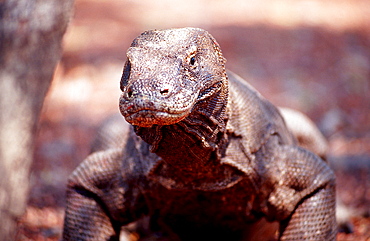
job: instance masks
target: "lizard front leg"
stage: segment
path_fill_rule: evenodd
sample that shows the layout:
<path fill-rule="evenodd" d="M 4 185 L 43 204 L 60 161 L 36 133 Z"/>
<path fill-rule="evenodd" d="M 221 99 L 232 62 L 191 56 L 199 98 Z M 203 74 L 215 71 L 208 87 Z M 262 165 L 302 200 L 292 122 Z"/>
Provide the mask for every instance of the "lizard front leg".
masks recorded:
<path fill-rule="evenodd" d="M 333 172 L 324 161 L 312 153 L 301 148 L 289 146 L 277 147 L 276 157 L 274 160 L 273 169 L 270 173 L 272 178 L 276 184 L 274 190 L 269 197 L 269 203 L 274 210 L 270 210 L 270 213 L 275 213 L 277 220 L 280 220 L 280 240 L 315 240 L 326 241 L 335 240 L 336 232 L 335 201 L 335 177 Z"/>
<path fill-rule="evenodd" d="M 122 149 L 114 149 L 106 151 L 94 153 L 81 163 L 81 164 L 72 174 L 69 179 L 67 193 L 67 204 L 64 223 L 63 240 L 118 240 L 121 226 L 134 220 L 132 213 L 133 208 L 127 204 L 132 203 L 134 198 L 130 197 L 133 193 L 128 190 L 128 186 L 124 179 L 122 172 Z"/>
<path fill-rule="evenodd" d="M 336 234 L 335 204 L 335 187 L 332 183 L 328 183 L 326 187 L 317 191 L 307 198 L 302 201 L 295 210 L 292 216 L 287 220 L 281 224 L 281 236 L 280 240 L 321 240 L 326 241 L 335 240 Z"/>

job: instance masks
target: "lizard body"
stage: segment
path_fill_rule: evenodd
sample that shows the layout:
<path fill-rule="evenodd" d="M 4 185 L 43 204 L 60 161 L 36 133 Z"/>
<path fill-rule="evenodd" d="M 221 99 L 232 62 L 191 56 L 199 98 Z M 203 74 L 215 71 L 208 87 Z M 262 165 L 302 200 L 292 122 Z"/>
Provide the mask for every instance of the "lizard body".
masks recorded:
<path fill-rule="evenodd" d="M 122 139 L 122 147 L 93 153 L 74 171 L 69 180 L 67 195 L 67 205 L 63 236 L 64 240 L 117 240 L 121 227 L 138 220 L 144 216 L 150 216 L 151 229 L 161 231 L 168 240 L 251 240 L 250 226 L 263 220 L 279 223 L 278 240 L 335 240 L 336 229 L 335 218 L 335 177 L 327 163 L 311 152 L 297 146 L 297 140 L 288 129 L 279 111 L 243 79 L 225 69 L 225 60 L 215 39 L 206 31 L 194 28 L 146 31 L 135 39 L 127 52 L 127 57 L 121 82 L 120 112 L 132 126 L 129 131 Z"/>

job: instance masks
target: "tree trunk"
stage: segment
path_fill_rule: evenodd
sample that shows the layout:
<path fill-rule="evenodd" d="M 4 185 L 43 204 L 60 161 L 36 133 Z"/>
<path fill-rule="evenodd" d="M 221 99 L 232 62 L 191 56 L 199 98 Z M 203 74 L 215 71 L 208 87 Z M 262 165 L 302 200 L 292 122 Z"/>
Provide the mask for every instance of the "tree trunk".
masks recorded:
<path fill-rule="evenodd" d="M 15 231 L 18 218 L 22 215 L 25 209 L 27 200 L 30 167 L 33 157 L 33 145 L 36 126 L 44 98 L 50 84 L 56 64 L 61 55 L 61 41 L 71 15 L 74 0 L 0 0 L 0 126 L 0 215 L 1 219 L 0 232 L 0 240 L 14 240 Z"/>

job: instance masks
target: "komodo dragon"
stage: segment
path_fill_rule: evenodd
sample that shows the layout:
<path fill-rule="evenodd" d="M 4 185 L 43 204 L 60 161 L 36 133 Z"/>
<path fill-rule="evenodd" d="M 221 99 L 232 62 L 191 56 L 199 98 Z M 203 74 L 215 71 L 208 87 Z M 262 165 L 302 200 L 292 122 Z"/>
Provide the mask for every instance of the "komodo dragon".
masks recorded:
<path fill-rule="evenodd" d="M 225 69 L 225 60 L 215 39 L 205 30 L 194 28 L 146 31 L 135 39 L 128 50 L 120 85 L 122 92 L 119 104 L 121 113 L 132 126 L 119 148 L 93 153 L 73 172 L 68 183 L 66 212 L 63 235 L 63 240 L 118 240 L 121 227 L 146 216 L 150 216 L 150 228 L 155 232 L 160 232 L 158 240 L 264 240 L 260 237 L 250 238 L 255 231 L 253 224 L 274 222 L 278 224 L 277 240 L 335 240 L 336 232 L 335 209 L 335 177 L 327 163 L 311 152 L 296 145 L 297 141 L 289 131 L 279 111 L 244 80 Z"/>

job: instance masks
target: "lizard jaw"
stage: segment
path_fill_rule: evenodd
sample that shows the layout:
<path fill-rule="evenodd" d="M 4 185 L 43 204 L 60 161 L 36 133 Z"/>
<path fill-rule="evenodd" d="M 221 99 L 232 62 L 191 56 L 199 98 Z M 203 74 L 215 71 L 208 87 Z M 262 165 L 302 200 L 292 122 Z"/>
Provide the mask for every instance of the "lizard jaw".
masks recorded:
<path fill-rule="evenodd" d="M 126 99 L 123 94 L 120 99 L 120 111 L 126 120 L 130 124 L 142 127 L 150 127 L 153 125 L 171 125 L 179 122 L 188 116 L 190 113 L 194 104 L 194 100 L 187 99 L 190 101 L 186 105 L 179 107 L 175 108 L 168 105 L 166 101 L 160 101 L 153 99 L 144 97 L 131 100 Z"/>
<path fill-rule="evenodd" d="M 147 109 L 143 109 L 125 116 L 126 121 L 133 125 L 139 126 L 142 127 L 150 127 L 154 125 L 169 125 L 177 123 L 187 117 L 188 113 L 189 112 L 185 112 L 176 114 L 172 114 L 167 112 L 159 111 L 155 111 Z"/>
<path fill-rule="evenodd" d="M 208 98 L 220 90 L 222 85 L 222 81 L 220 81 L 215 83 L 211 86 L 194 96 L 198 96 L 194 99 L 188 99 L 188 105 L 176 109 L 166 106 L 165 102 L 158 102 L 145 97 L 139 98 L 132 101 L 128 101 L 122 94 L 120 101 L 120 109 L 121 113 L 130 124 L 142 127 L 150 127 L 154 125 L 170 125 L 175 124 L 181 121 L 187 117 L 191 112 L 193 107 L 197 102 Z"/>

